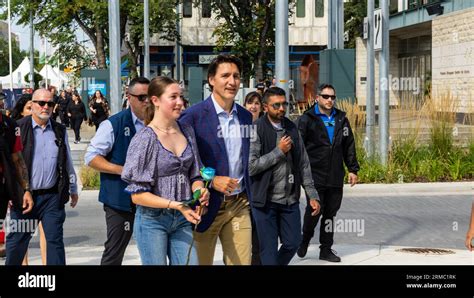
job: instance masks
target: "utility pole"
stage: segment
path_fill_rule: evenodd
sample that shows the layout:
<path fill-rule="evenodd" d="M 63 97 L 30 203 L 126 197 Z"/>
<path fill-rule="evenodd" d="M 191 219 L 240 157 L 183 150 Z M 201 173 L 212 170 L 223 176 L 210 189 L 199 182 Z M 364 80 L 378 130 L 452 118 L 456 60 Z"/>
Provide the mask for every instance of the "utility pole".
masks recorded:
<path fill-rule="evenodd" d="M 33 16 L 33 12 L 34 11 L 30 10 L 30 76 L 29 74 L 30 82 L 30 87 L 33 91 L 35 87 L 34 76 L 34 29 Z"/>
<path fill-rule="evenodd" d="M 276 0 L 276 6 L 275 21 L 276 25 L 275 40 L 275 67 L 276 85 L 284 90 L 285 90 L 287 101 L 289 101 L 289 49 L 288 32 L 289 28 L 288 25 L 288 0 Z M 286 117 L 289 113 L 289 109 L 286 110 Z"/>
<path fill-rule="evenodd" d="M 337 17 L 337 23 L 336 21 L 337 27 L 337 33 L 336 37 L 337 43 L 336 49 L 344 49 L 344 24 L 345 26 L 344 19 L 344 1 L 342 0 L 337 0 L 337 7 L 336 11 Z"/>
<path fill-rule="evenodd" d="M 144 77 L 149 78 L 150 78 L 150 45 L 149 24 L 149 0 L 144 0 Z"/>
<path fill-rule="evenodd" d="M 375 61 L 374 56 L 374 0 L 368 0 L 367 12 L 368 24 L 369 29 L 367 43 L 367 84 L 366 113 L 366 135 L 364 144 L 366 149 L 367 155 L 371 159 L 374 155 L 374 137 L 375 115 L 375 96 L 374 65 Z"/>
<path fill-rule="evenodd" d="M 380 158 L 383 165 L 386 165 L 388 160 L 389 144 L 389 106 L 390 102 L 389 97 L 389 89 L 390 85 L 389 78 L 389 6 L 387 1 L 380 1 L 382 13 L 382 49 L 380 52 L 380 61 L 379 70 L 380 74 L 379 119 Z"/>
<path fill-rule="evenodd" d="M 10 83 L 10 90 L 13 91 L 13 77 L 12 73 L 13 69 L 12 64 L 12 49 L 11 30 L 11 15 L 10 4 L 10 0 L 8 0 L 8 4 L 7 2 L 8 8 L 8 36 L 9 56 L 9 63 Z"/>
<path fill-rule="evenodd" d="M 120 66 L 120 0 L 109 0 L 108 3 L 109 29 L 109 59 L 110 63 L 109 67 L 110 87 L 110 96 L 111 110 L 112 114 L 118 113 L 121 109 L 120 110 L 121 103 L 118 101 L 121 101 L 121 89 Z"/>
<path fill-rule="evenodd" d="M 176 38 L 176 79 L 179 83 L 181 80 L 181 66 L 182 68 L 181 61 L 181 46 L 178 38 Z M 180 21 L 181 23 L 180 13 L 180 9 L 181 3 L 180 5 L 179 0 L 176 5 L 176 15 L 178 16 L 176 24 L 176 29 L 179 36 L 181 36 Z"/>

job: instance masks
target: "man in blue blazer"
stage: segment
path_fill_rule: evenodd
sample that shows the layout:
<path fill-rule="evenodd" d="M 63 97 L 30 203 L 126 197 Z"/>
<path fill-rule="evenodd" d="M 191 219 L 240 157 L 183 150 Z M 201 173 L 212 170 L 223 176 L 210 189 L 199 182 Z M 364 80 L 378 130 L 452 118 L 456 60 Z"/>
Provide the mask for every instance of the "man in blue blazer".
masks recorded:
<path fill-rule="evenodd" d="M 233 101 L 239 89 L 242 66 L 241 60 L 235 56 L 225 55 L 219 55 L 209 64 L 208 81 L 212 92 L 211 96 L 202 102 L 184 111 L 180 119 L 181 123 L 191 125 L 195 131 L 199 152 L 203 165 L 216 169 L 216 175 L 211 184 L 210 197 L 208 210 L 197 227 L 197 231 L 194 235 L 200 265 L 212 265 L 216 243 L 219 238 L 223 248 L 224 264 L 229 265 L 251 265 L 251 224 L 249 203 L 251 199 L 248 167 L 250 140 L 252 132 L 252 114 Z"/>

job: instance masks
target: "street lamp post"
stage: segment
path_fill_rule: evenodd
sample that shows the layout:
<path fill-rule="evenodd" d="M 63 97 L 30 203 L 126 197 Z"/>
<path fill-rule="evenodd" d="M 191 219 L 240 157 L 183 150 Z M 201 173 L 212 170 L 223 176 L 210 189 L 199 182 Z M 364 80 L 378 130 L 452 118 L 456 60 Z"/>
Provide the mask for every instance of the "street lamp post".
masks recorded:
<path fill-rule="evenodd" d="M 35 87 L 34 76 L 34 33 L 33 14 L 33 10 L 30 10 L 30 87 L 33 91 Z"/>
<path fill-rule="evenodd" d="M 13 69 L 12 62 L 12 49 L 11 30 L 11 15 L 10 4 L 10 0 L 8 0 L 8 4 L 7 2 L 8 8 L 8 33 L 9 53 L 9 63 L 10 83 L 10 90 L 13 91 L 13 78 L 12 73 Z"/>
<path fill-rule="evenodd" d="M 374 69 L 375 60 L 374 55 L 374 0 L 368 0 L 367 12 L 368 24 L 369 29 L 367 43 L 367 83 L 366 112 L 366 131 L 365 146 L 368 158 L 373 158 L 375 149 L 374 142 L 375 110 L 375 92 Z"/>
<path fill-rule="evenodd" d="M 289 101 L 289 52 L 288 47 L 289 43 L 288 38 L 288 0 L 276 0 L 275 23 L 276 23 L 275 42 L 275 64 L 276 86 L 277 86 L 285 90 L 287 101 Z M 289 115 L 289 109 L 287 109 L 286 114 Z"/>
<path fill-rule="evenodd" d="M 118 113 L 120 110 L 121 91 L 120 64 L 120 0 L 109 0 L 108 5 L 109 27 L 109 49 L 110 63 L 109 67 L 110 85 L 110 96 L 111 110 L 112 114 Z"/>
<path fill-rule="evenodd" d="M 390 85 L 389 78 L 389 7 L 387 1 L 381 1 L 382 17 L 382 49 L 380 53 L 380 85 L 379 118 L 379 130 L 380 157 L 382 165 L 386 165 L 388 160 L 389 144 L 389 89 Z"/>
<path fill-rule="evenodd" d="M 149 0 L 144 0 L 144 77 L 149 78 L 150 78 L 150 45 L 149 24 Z"/>

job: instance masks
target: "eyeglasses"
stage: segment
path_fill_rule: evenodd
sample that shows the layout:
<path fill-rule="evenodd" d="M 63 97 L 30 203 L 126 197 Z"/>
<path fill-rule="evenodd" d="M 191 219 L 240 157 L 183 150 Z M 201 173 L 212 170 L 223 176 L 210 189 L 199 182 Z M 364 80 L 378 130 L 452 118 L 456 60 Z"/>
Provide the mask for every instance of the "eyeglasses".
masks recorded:
<path fill-rule="evenodd" d="M 46 105 L 50 108 L 54 107 L 55 105 L 56 104 L 52 101 L 38 101 L 36 100 L 32 102 L 36 103 L 42 107 L 44 107 Z"/>
<path fill-rule="evenodd" d="M 270 105 L 274 108 L 273 109 L 277 110 L 280 109 L 281 105 L 282 106 L 286 109 L 288 106 L 288 102 L 285 102 L 281 103 L 275 103 Z"/>
<path fill-rule="evenodd" d="M 135 97 L 137 97 L 137 99 L 141 102 L 142 102 L 148 99 L 148 95 L 146 94 L 137 95 L 130 93 L 128 94 Z"/>
<path fill-rule="evenodd" d="M 327 99 L 332 98 L 330 99 L 334 101 L 336 100 L 336 96 L 334 95 L 320 94 L 320 95 L 322 98 Z"/>

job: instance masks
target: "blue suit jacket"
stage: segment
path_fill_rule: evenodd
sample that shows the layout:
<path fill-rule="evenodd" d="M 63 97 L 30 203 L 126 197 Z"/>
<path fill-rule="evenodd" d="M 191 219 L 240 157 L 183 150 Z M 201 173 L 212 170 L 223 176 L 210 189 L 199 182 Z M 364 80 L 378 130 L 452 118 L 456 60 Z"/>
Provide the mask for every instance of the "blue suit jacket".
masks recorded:
<path fill-rule="evenodd" d="M 216 169 L 216 176 L 229 176 L 229 169 L 228 158 L 225 146 L 224 139 L 218 137 L 218 126 L 220 125 L 216 110 L 210 96 L 206 100 L 192 106 L 183 112 L 179 120 L 180 123 L 189 125 L 193 127 L 195 132 L 198 147 L 201 160 L 204 166 Z M 214 221 L 223 199 L 223 194 L 214 190 L 211 187 L 208 211 L 203 217 L 197 228 L 197 232 L 205 232 Z M 251 185 L 248 170 L 250 139 L 250 135 L 244 135 L 242 142 L 242 160 L 244 172 L 244 176 L 245 190 L 250 201 L 251 199 L 250 187 Z M 236 103 L 237 107 L 237 114 L 240 125 L 252 125 L 252 114 Z M 249 131 L 248 129 L 243 131 Z"/>

